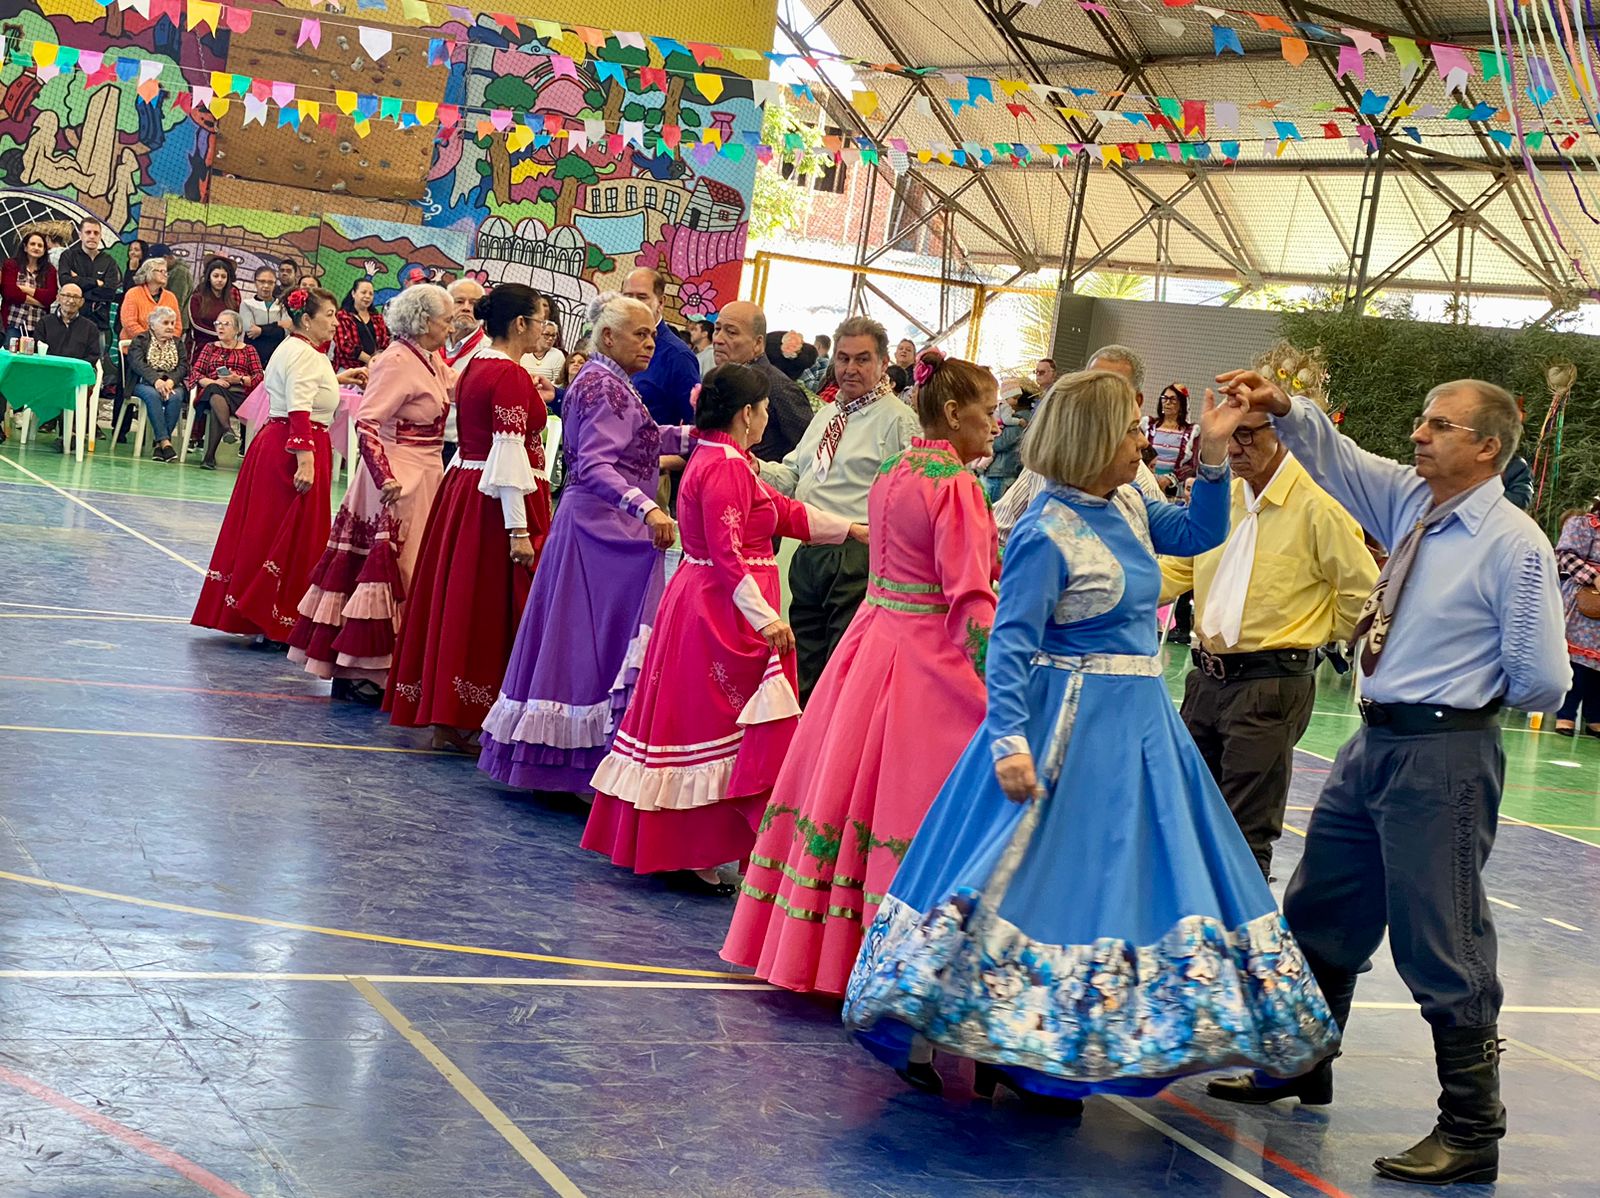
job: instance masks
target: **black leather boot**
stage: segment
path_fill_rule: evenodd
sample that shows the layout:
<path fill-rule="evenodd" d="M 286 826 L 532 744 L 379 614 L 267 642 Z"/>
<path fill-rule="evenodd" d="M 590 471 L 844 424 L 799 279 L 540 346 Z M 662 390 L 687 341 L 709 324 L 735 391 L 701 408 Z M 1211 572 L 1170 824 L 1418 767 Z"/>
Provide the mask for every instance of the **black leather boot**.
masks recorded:
<path fill-rule="evenodd" d="M 1376 1159 L 1373 1167 L 1385 1178 L 1418 1184 L 1439 1185 L 1494 1182 L 1498 1173 L 1498 1143 L 1506 1132 L 1506 1113 L 1499 1097 L 1499 1071 L 1500 1043 L 1495 1025 L 1471 1028 L 1434 1028 L 1434 1039 L 1437 1071 L 1441 1086 L 1439 1123 L 1429 1136 L 1400 1155 Z"/>

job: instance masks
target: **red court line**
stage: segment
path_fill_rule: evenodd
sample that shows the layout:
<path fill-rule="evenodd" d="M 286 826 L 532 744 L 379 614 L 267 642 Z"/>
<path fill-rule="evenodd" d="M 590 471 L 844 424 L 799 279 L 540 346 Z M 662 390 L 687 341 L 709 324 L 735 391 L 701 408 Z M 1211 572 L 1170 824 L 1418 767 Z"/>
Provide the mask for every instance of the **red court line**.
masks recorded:
<path fill-rule="evenodd" d="M 0 675 L 0 681 L 40 683 L 134 690 L 184 693 L 214 696 L 254 698 L 288 702 L 328 704 L 330 699 L 325 695 L 294 695 L 221 689 L 198 688 L 159 684 L 139 684 L 122 682 L 30 676 Z"/>
<path fill-rule="evenodd" d="M 159 1144 L 144 1135 L 74 1101 L 31 1078 L 0 1065 L 0 1080 L 70 1115 L 91 1127 L 118 1140 L 148 1158 L 164 1166 L 219 1198 L 251 1198 L 248 1194 L 174 1151 Z"/>
<path fill-rule="evenodd" d="M 1349 1194 L 1315 1173 L 1281 1155 L 1261 1142 L 1210 1116 L 1184 1099 L 1164 1090 L 1159 1097 L 1164 1101 L 1204 1124 L 1236 1144 L 1254 1153 L 1329 1198 L 1353 1198 Z"/>

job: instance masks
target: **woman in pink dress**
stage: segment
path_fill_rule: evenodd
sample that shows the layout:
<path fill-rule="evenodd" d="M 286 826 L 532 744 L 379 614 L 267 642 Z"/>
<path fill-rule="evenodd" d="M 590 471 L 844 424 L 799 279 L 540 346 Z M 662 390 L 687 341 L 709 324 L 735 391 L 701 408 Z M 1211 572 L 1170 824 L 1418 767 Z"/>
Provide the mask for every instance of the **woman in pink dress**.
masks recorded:
<path fill-rule="evenodd" d="M 868 594 L 818 683 L 767 806 L 722 957 L 788 989 L 844 996 L 862 937 L 926 811 L 985 715 L 984 658 L 996 606 L 997 534 L 979 478 L 964 464 L 988 456 L 995 432 L 998 386 L 986 369 L 928 350 L 916 366 L 917 406 L 924 434 L 909 449 L 885 463 L 869 494 L 869 523 L 873 530 Z"/>
<path fill-rule="evenodd" d="M 640 874 L 683 870 L 688 884 L 726 895 L 734 892 L 715 875 L 716 866 L 746 857 L 798 716 L 793 632 L 779 614 L 781 599 L 773 536 L 838 543 L 850 536 L 865 541 L 866 528 L 786 498 L 761 482 L 748 448 L 760 439 L 768 419 L 768 379 L 752 368 L 729 364 L 711 371 L 701 385 L 696 412 L 697 440 L 684 473 L 677 508 L 684 558 L 662 599 L 640 675 L 610 751 L 594 774 L 595 799 L 581 844 Z"/>
<path fill-rule="evenodd" d="M 353 462 L 349 489 L 334 522 L 323 557 L 313 571 L 291 636 L 289 658 L 314 676 L 334 679 L 333 696 L 375 705 L 381 702 L 394 649 L 401 612 L 426 521 L 443 476 L 441 452 L 451 375 L 435 351 L 444 344 L 453 304 L 442 287 L 421 283 L 401 293 L 388 307 L 393 343 L 373 360 L 357 417 L 359 463 Z"/>

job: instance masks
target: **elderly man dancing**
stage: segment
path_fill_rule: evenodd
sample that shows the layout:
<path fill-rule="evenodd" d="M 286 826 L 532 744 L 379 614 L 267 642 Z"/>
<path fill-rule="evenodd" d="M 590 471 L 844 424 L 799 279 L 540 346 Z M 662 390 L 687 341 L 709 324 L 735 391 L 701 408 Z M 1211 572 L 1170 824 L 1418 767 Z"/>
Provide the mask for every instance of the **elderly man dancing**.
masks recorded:
<path fill-rule="evenodd" d="M 1496 970 L 1496 936 L 1481 874 L 1494 841 L 1505 766 L 1497 715 L 1503 705 L 1539 712 L 1555 708 L 1570 683 L 1556 565 L 1549 542 L 1533 521 L 1506 500 L 1499 476 L 1516 449 L 1522 426 L 1514 399 L 1498 385 L 1463 379 L 1434 387 L 1414 425 L 1415 470 L 1360 450 L 1314 405 L 1252 372 L 1234 371 L 1217 382 L 1272 417 L 1278 435 L 1309 473 L 1392 551 L 1356 626 L 1363 682 L 1362 728 L 1339 753 L 1310 822 L 1304 855 L 1286 893 L 1285 914 L 1341 1027 L 1348 1018 L 1358 970 L 1388 932 L 1395 964 L 1432 1028 L 1440 1093 L 1437 1127 L 1415 1147 L 1373 1162 L 1379 1174 L 1395 1180 L 1435 1185 L 1493 1181 L 1507 1118 L 1499 1094 L 1497 1019 L 1503 994 Z M 1259 1074 L 1210 1083 L 1212 1097 L 1251 1104 L 1293 1096 L 1308 1104 L 1332 1101 L 1331 1057 L 1307 1074 L 1281 1081 Z"/>

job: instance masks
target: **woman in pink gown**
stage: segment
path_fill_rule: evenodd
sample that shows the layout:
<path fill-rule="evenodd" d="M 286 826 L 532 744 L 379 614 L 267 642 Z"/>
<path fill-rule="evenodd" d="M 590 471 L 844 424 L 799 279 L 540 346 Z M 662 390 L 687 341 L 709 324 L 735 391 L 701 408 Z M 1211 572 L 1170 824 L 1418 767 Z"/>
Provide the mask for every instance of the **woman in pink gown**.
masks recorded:
<path fill-rule="evenodd" d="M 731 895 L 715 874 L 715 866 L 746 857 L 798 716 L 793 633 L 779 614 L 781 596 L 773 536 L 834 543 L 866 537 L 866 528 L 791 500 L 761 482 L 748 448 L 762 437 L 768 418 L 768 381 L 749 366 L 727 365 L 710 371 L 701 386 L 696 413 L 697 439 L 683 476 L 677 508 L 684 558 L 663 596 L 636 687 L 609 752 L 593 775 L 595 798 L 582 844 L 639 873 L 686 871 L 688 885 Z"/>
<path fill-rule="evenodd" d="M 425 526 L 443 475 L 441 451 L 452 376 L 437 354 L 448 332 L 452 301 L 443 288 L 421 283 L 402 292 L 388 307 L 393 342 L 373 360 L 357 415 L 359 460 L 352 460 L 350 486 L 334 521 L 323 557 L 313 571 L 290 637 L 289 659 L 317 677 L 334 679 L 334 696 L 377 706 L 382 701 L 402 610 Z"/>
<path fill-rule="evenodd" d="M 766 810 L 722 956 L 787 989 L 844 996 L 863 934 L 933 799 L 985 715 L 984 657 L 996 605 L 997 535 L 980 479 L 964 465 L 990 454 L 999 389 L 987 370 L 928 350 L 916 367 L 917 405 L 923 431 L 909 449 L 885 462 L 869 494 L 869 524 L 873 531 L 868 593 L 811 697 Z"/>

